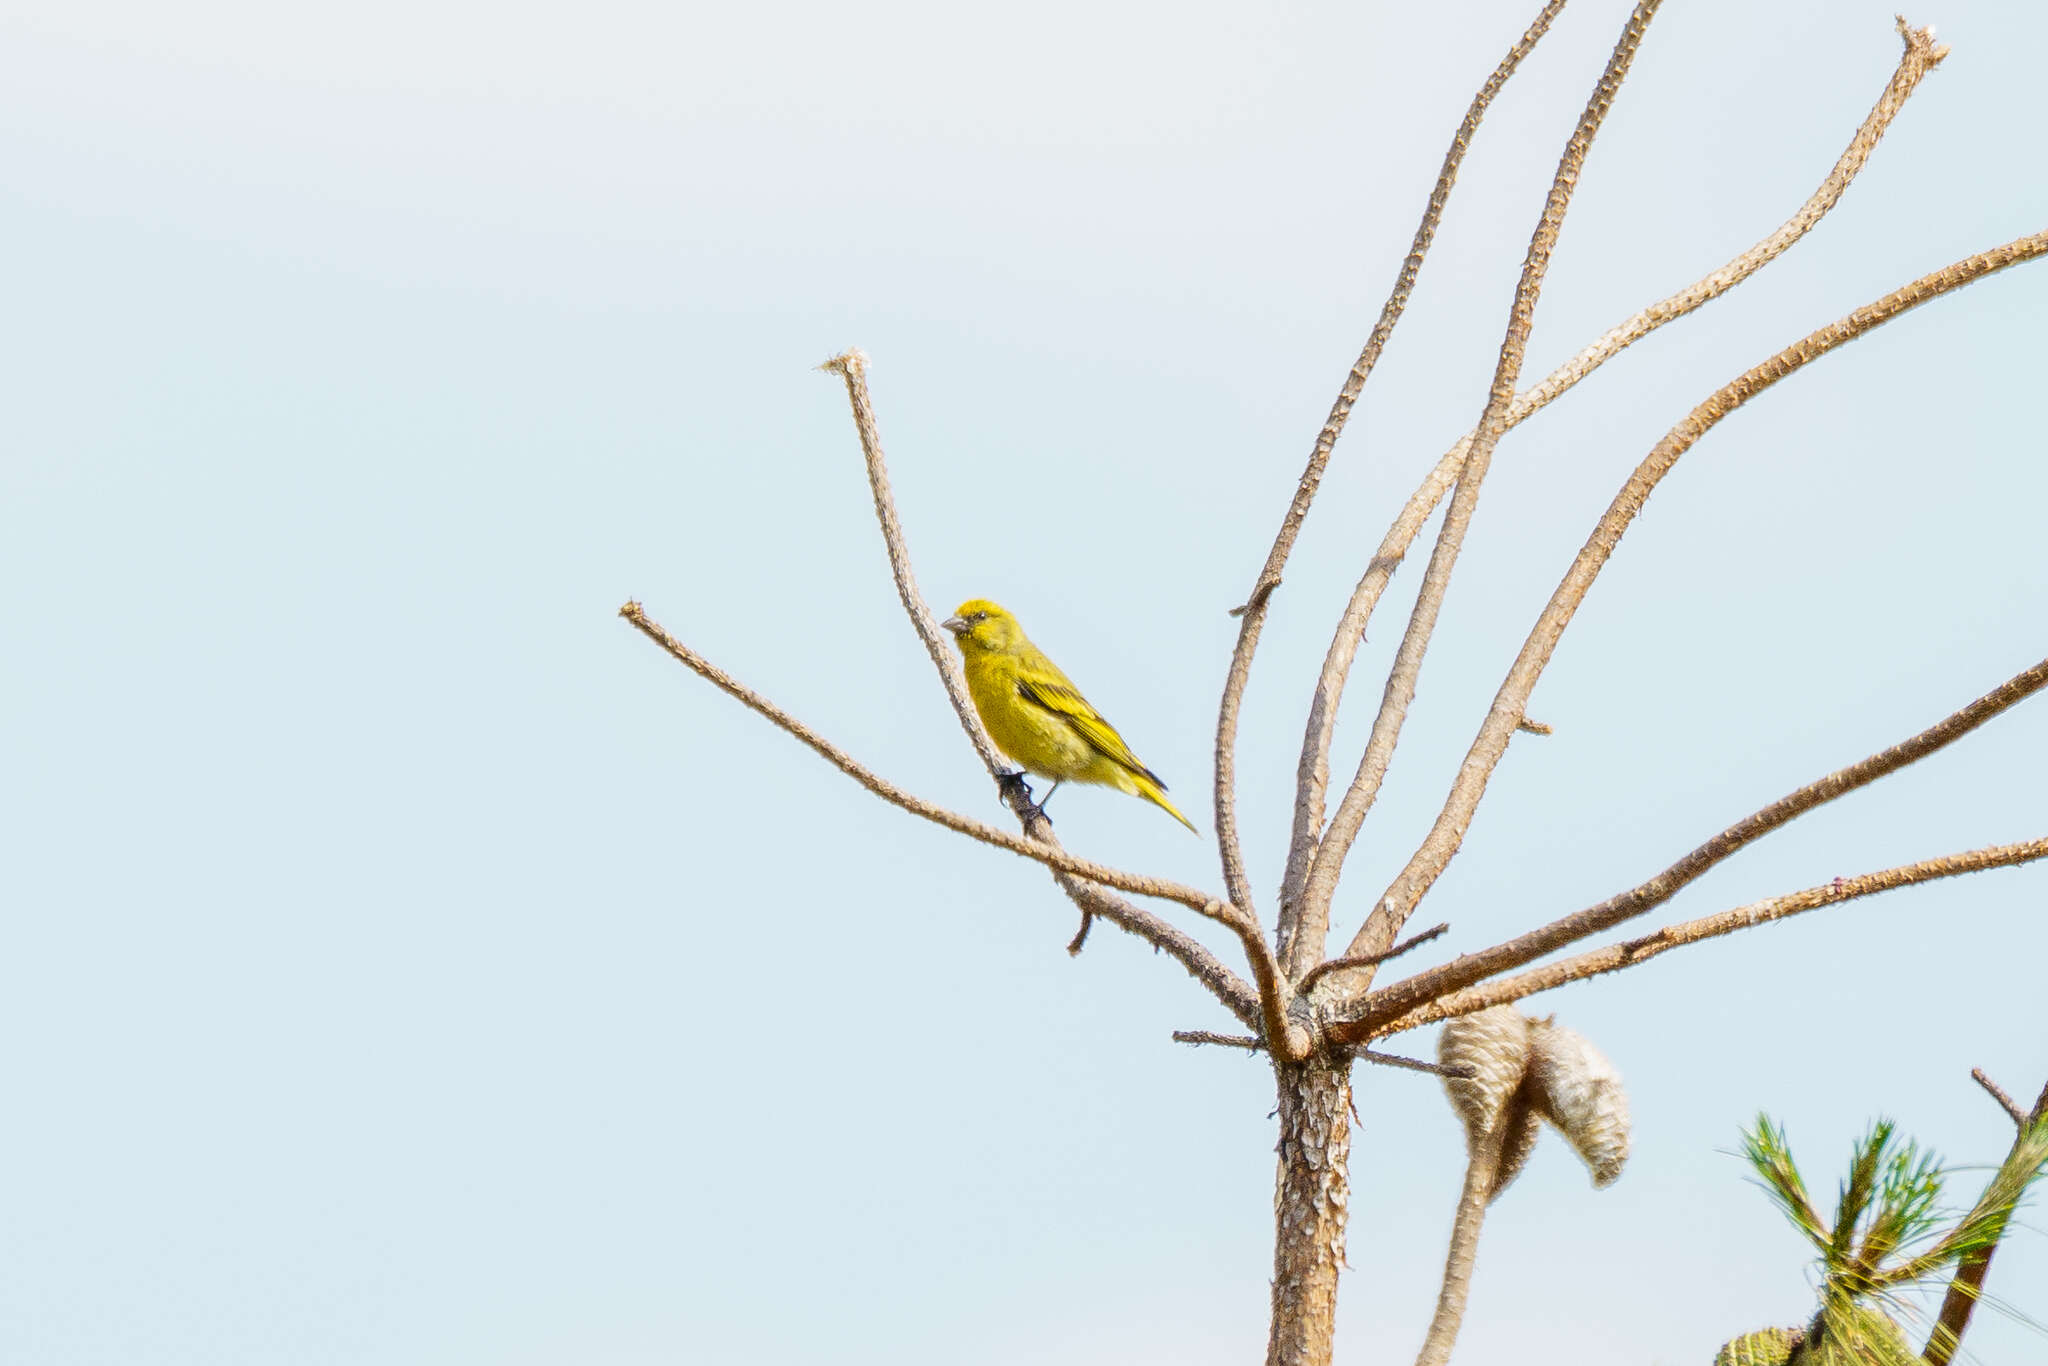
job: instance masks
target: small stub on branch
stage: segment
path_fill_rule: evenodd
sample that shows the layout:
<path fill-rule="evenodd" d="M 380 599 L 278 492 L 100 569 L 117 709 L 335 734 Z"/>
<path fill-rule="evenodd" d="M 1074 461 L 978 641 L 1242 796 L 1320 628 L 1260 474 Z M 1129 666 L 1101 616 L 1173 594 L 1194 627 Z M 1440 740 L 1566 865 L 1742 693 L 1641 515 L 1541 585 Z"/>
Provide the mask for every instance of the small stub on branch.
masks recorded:
<path fill-rule="evenodd" d="M 1538 735 L 1547 736 L 1554 733 L 1554 726 L 1524 716 L 1517 724 L 1517 731 Z"/>
<path fill-rule="evenodd" d="M 2018 1103 L 1980 1068 L 1972 1068 L 1971 1076 L 2006 1112 L 2017 1125 L 2025 1126 L 2029 1121 L 2028 1112 L 2020 1107 Z"/>
<path fill-rule="evenodd" d="M 1078 957 L 1085 946 L 1094 922 L 1094 915 L 1084 908 L 1079 926 L 1075 934 L 1067 945 L 1066 950 L 1070 957 Z"/>
<path fill-rule="evenodd" d="M 1280 578 L 1272 578 L 1263 581 L 1255 588 L 1246 603 L 1229 610 L 1228 615 L 1234 618 L 1239 618 L 1262 607 L 1281 583 Z"/>

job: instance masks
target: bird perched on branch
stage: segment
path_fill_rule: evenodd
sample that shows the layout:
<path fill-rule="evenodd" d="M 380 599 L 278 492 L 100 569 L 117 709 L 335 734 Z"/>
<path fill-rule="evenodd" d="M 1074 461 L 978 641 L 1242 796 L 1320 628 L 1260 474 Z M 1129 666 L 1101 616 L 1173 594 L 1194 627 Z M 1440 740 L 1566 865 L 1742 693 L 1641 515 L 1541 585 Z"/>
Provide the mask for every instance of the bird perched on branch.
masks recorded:
<path fill-rule="evenodd" d="M 1087 701 L 1064 673 L 1026 637 L 1014 616 L 992 601 L 976 599 L 965 602 L 942 625 L 953 634 L 962 653 L 969 692 L 980 718 L 998 749 L 1029 771 L 1054 780 L 1038 807 L 1065 781 L 1107 785 L 1155 803 L 1199 835 L 1197 828 L 1167 799 L 1163 782 L 1140 762 L 1114 727 Z"/>

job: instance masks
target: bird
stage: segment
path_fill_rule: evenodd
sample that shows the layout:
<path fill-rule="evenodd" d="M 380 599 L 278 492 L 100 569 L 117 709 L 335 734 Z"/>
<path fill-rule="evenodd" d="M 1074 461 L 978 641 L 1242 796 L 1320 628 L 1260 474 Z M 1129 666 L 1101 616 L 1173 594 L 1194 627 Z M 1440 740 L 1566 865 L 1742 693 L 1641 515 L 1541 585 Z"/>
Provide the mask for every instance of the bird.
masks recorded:
<path fill-rule="evenodd" d="M 941 624 L 954 635 L 960 649 L 970 697 L 992 740 L 1004 754 L 1030 772 L 1054 780 L 1036 809 L 1042 816 L 1045 802 L 1062 782 L 1070 781 L 1110 786 L 1155 803 L 1199 836 L 1199 830 L 1168 800 L 1164 782 L 1141 763 L 1115 728 L 1090 704 L 1065 674 L 1028 639 L 1013 614 L 991 600 L 969 599 Z M 1022 774 L 1010 774 L 999 780 L 1022 782 Z"/>

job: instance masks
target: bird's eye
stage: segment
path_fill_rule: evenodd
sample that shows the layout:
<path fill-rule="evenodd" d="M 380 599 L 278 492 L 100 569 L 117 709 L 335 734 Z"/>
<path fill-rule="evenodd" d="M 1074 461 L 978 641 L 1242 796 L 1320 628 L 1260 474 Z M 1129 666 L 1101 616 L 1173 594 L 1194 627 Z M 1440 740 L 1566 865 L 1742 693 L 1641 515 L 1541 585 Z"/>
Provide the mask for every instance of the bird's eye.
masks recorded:
<path fill-rule="evenodd" d="M 969 620 L 974 623 L 979 623 L 988 619 L 988 612 L 982 611 L 972 614 Z"/>

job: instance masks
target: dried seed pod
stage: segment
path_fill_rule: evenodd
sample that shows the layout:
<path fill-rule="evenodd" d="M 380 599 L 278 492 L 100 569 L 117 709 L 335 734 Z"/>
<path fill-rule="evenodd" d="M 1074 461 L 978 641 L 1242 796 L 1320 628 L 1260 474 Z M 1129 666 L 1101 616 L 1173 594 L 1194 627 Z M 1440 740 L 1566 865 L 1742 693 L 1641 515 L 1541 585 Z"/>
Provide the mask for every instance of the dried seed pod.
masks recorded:
<path fill-rule="evenodd" d="M 1529 1085 L 1533 1105 L 1564 1135 L 1590 1169 L 1595 1187 L 1606 1187 L 1619 1177 L 1628 1155 L 1630 1130 L 1627 1098 L 1619 1074 L 1607 1058 L 1579 1033 L 1546 1019 L 1527 1021 Z"/>
<path fill-rule="evenodd" d="M 1445 1091 L 1465 1127 L 1468 1152 L 1474 1151 L 1501 1121 L 1527 1070 L 1530 1050 L 1528 1022 L 1513 1007 L 1505 1005 L 1454 1018 L 1445 1024 L 1438 1042 L 1438 1061 L 1447 1068 L 1465 1069 L 1470 1075 L 1444 1078 Z"/>
<path fill-rule="evenodd" d="M 1803 1331 L 1795 1329 L 1773 1328 L 1741 1335 L 1725 1343 L 1714 1358 L 1713 1366 L 1785 1366 L 1793 1350 L 1803 1338 Z"/>

